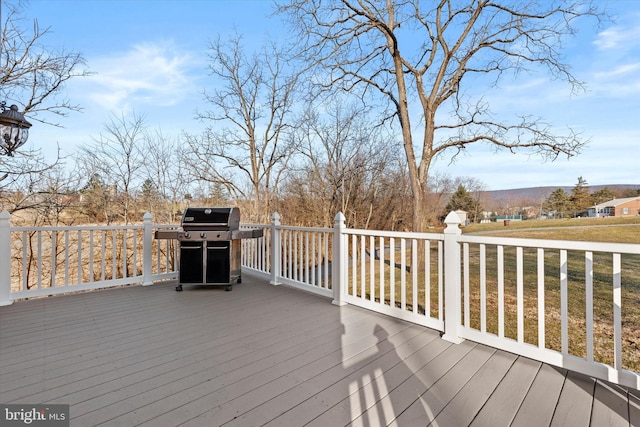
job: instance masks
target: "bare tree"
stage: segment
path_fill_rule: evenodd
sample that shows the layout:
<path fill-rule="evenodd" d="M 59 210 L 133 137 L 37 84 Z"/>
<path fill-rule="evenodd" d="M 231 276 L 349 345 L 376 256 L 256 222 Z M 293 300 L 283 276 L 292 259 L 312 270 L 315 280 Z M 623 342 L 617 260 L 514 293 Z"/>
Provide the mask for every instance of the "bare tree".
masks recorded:
<path fill-rule="evenodd" d="M 322 89 L 341 89 L 361 96 L 364 102 L 383 102 L 385 119 L 393 118 L 400 124 L 413 196 L 413 230 L 421 230 L 425 225 L 424 205 L 428 187 L 429 168 L 436 157 L 449 151 L 454 157 L 470 144 L 484 143 L 513 152 L 520 151 L 539 154 L 550 160 L 562 155 L 574 156 L 586 142 L 570 128 L 565 135 L 556 134 L 542 119 L 524 115 L 514 117 L 512 122 L 495 122 L 487 103 L 482 97 L 474 100 L 464 89 L 478 84 L 495 85 L 505 76 L 516 76 L 531 69 L 546 68 L 553 78 L 566 81 L 574 90 L 583 87 L 562 59 L 562 40 L 573 33 L 576 19 L 585 16 L 598 17 L 598 13 L 588 2 L 567 0 L 531 1 L 519 0 L 442 0 L 438 1 L 400 0 L 375 1 L 371 0 L 292 0 L 279 6 L 279 11 L 287 15 L 299 31 L 294 38 L 300 40 L 304 59 L 315 66 L 313 77 Z M 413 123 L 417 113 L 420 122 L 421 140 L 416 141 L 418 130 Z"/>
<path fill-rule="evenodd" d="M 40 29 L 36 20 L 31 30 L 26 30 L 21 19 L 20 2 L 2 2 L 0 6 L 0 101 L 18 105 L 22 114 L 29 113 L 28 120 L 57 125 L 50 116 L 66 116 L 69 112 L 81 110 L 79 106 L 71 104 L 68 100 L 60 99 L 59 95 L 66 82 L 71 78 L 88 75 L 88 71 L 78 70 L 86 63 L 79 53 L 61 51 L 57 52 L 43 44 L 50 29 Z M 11 156 L 0 156 L 0 205 L 12 212 L 37 206 L 41 198 L 29 193 L 37 186 L 42 174 L 56 170 L 63 161 L 59 154 L 52 160 L 45 159 L 40 150 L 31 150 L 19 149 Z"/>
<path fill-rule="evenodd" d="M 198 118 L 209 125 L 202 136 L 187 135 L 189 170 L 196 179 L 207 181 L 223 187 L 235 198 L 251 201 L 253 211 L 248 216 L 255 220 L 267 220 L 278 183 L 293 151 L 291 147 L 292 142 L 287 133 L 298 80 L 297 75 L 288 73 L 283 53 L 274 46 L 269 45 L 253 56 L 246 54 L 241 43 L 241 37 L 236 35 L 225 43 L 219 37 L 209 43 L 210 73 L 221 86 L 205 92 L 205 99 L 211 106 L 211 110 L 198 113 Z"/>
<path fill-rule="evenodd" d="M 63 162 L 47 163 L 39 152 L 27 151 L 21 151 L 20 155 L 9 157 L 0 157 L 0 206 L 0 210 L 6 210 L 13 214 L 22 211 L 36 212 L 41 221 L 59 222 L 62 212 L 72 205 L 73 200 L 67 196 L 77 188 L 77 178 L 73 172 L 65 172 Z"/>
<path fill-rule="evenodd" d="M 164 203 L 164 208 L 152 213 L 156 222 L 164 222 L 175 223 L 182 207 L 183 198 L 188 192 L 188 185 L 185 171 L 183 151 L 179 139 L 174 139 L 159 130 L 146 133 L 144 139 L 144 150 L 145 154 L 144 169 L 144 174 L 155 186 Z"/>
<path fill-rule="evenodd" d="M 296 123 L 295 137 L 304 160 L 292 169 L 285 191 L 289 192 L 290 203 L 297 203 L 297 213 L 305 218 L 307 223 L 331 226 L 336 212 L 341 211 L 346 215 L 350 226 L 362 228 L 371 226 L 373 208 L 378 207 L 378 202 L 397 189 L 397 185 L 386 181 L 391 173 L 392 158 L 389 139 L 383 136 L 380 126 L 372 126 L 367 118 L 365 110 L 336 99 L 322 107 L 316 104 L 309 104 L 303 115 Z M 387 205 L 389 215 L 385 219 L 393 218 L 394 206 Z"/>
<path fill-rule="evenodd" d="M 69 100 L 58 97 L 66 82 L 72 78 L 89 75 L 89 72 L 81 68 L 86 64 L 81 54 L 62 50 L 56 51 L 43 45 L 43 40 L 49 32 L 50 28 L 40 29 L 37 20 L 33 22 L 32 30 L 28 31 L 22 27 L 19 7 L 5 1 L 2 5 L 7 9 L 6 18 L 0 17 L 0 38 L 0 99 L 22 106 L 22 113 L 29 113 L 29 120 L 35 120 L 44 123 L 59 125 L 56 121 L 51 120 L 51 116 L 66 116 L 69 112 L 82 110 L 80 106 L 72 104 Z"/>
<path fill-rule="evenodd" d="M 123 112 L 120 116 L 112 115 L 110 123 L 105 124 L 105 132 L 95 139 L 94 144 L 82 147 L 78 157 L 78 162 L 85 171 L 84 175 L 90 177 L 99 176 L 111 190 L 113 198 L 122 208 L 119 213 L 126 224 L 129 224 L 130 209 L 132 198 L 132 191 L 140 180 L 144 159 L 142 152 L 146 129 L 144 116 L 134 112 L 127 116 Z M 108 222 L 112 218 L 107 218 Z"/>
<path fill-rule="evenodd" d="M 60 164 L 55 167 L 38 174 L 38 178 L 29 198 L 33 202 L 28 210 L 33 225 L 41 226 L 46 225 L 56 226 L 61 225 L 72 225 L 78 221 L 78 217 L 76 209 L 79 197 L 78 192 L 79 176 L 73 171 L 66 170 L 64 164 Z"/>

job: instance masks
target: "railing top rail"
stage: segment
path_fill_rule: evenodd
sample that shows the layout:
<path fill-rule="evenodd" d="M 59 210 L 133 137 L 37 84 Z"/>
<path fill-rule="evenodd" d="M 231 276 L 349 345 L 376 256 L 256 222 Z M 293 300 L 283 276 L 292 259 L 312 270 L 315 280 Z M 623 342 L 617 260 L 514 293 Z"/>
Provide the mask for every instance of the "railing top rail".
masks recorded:
<path fill-rule="evenodd" d="M 50 231 L 79 231 L 102 230 L 141 230 L 144 228 L 143 224 L 120 225 L 102 226 L 90 225 L 68 226 L 27 226 L 11 227 L 11 232 L 19 232 Z"/>
<path fill-rule="evenodd" d="M 275 228 L 282 230 L 304 231 L 309 232 L 333 232 L 334 230 L 333 228 L 317 227 L 310 227 L 288 226 L 284 226 L 280 225 Z"/>
<path fill-rule="evenodd" d="M 379 230 L 353 229 L 345 229 L 344 232 L 346 234 L 352 234 L 382 237 L 389 237 L 410 239 L 429 240 L 444 240 L 444 233 L 407 232 L 389 231 Z"/>
<path fill-rule="evenodd" d="M 513 246 L 548 249 L 559 249 L 614 253 L 640 254 L 640 244 L 622 243 L 595 242 L 560 240 L 534 239 L 506 237 L 480 236 L 468 235 L 460 235 L 460 243 L 475 243 L 504 246 Z"/>
<path fill-rule="evenodd" d="M 106 230 L 142 230 L 145 226 L 142 224 L 131 224 L 127 225 L 88 225 L 66 226 L 11 226 L 11 232 L 23 232 L 46 231 L 82 231 L 99 230 L 97 231 Z M 174 224 L 152 224 L 154 228 L 158 229 L 163 228 L 178 228 L 181 226 Z"/>

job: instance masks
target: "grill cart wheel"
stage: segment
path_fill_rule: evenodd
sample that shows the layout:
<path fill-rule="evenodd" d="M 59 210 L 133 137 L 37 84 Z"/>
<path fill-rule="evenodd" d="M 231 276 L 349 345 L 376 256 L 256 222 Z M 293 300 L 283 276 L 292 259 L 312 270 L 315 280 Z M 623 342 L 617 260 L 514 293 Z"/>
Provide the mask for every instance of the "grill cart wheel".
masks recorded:
<path fill-rule="evenodd" d="M 183 289 L 182 285 L 177 285 L 179 286 L 176 286 L 175 290 L 179 292 L 183 290 Z"/>
<path fill-rule="evenodd" d="M 230 291 L 232 290 L 232 286 L 230 285 L 225 288 L 226 291 Z"/>

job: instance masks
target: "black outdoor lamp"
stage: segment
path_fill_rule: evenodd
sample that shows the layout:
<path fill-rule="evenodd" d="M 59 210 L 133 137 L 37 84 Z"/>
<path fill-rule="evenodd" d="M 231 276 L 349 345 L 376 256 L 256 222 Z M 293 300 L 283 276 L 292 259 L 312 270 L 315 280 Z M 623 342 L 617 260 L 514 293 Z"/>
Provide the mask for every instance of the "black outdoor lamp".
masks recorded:
<path fill-rule="evenodd" d="M 14 151 L 24 144 L 28 140 L 29 129 L 32 126 L 18 110 L 17 105 L 12 105 L 6 109 L 6 101 L 1 101 L 0 106 L 2 111 L 0 114 L 0 144 L 1 154 L 12 156 Z"/>

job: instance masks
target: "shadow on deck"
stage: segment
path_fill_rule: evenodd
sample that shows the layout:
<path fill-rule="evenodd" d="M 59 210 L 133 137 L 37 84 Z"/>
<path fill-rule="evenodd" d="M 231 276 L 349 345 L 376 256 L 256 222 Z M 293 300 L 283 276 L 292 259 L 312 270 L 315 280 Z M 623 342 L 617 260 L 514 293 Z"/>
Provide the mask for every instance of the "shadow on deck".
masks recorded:
<path fill-rule="evenodd" d="M 397 425 L 402 426 L 436 425 L 445 426 L 640 425 L 640 393 L 467 341 L 456 346 L 440 339 L 435 331 L 351 306 L 337 307 L 324 298 L 282 286 L 276 287 L 247 274 L 231 293 L 221 288 L 185 286 L 184 292 L 175 292 L 173 281 L 147 287 L 135 286 L 18 302 L 0 309 L 0 403 L 70 403 L 71 425 L 228 426 L 272 425 L 281 426 Z"/>

